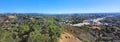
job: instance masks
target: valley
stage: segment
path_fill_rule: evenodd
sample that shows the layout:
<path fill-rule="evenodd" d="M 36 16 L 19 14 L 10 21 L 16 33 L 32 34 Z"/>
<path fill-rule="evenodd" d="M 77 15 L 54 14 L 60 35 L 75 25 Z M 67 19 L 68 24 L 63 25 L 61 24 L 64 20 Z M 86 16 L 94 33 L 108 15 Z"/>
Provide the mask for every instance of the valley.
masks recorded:
<path fill-rule="evenodd" d="M 77 17 L 76 14 L 72 15 L 49 15 L 37 14 L 33 13 L 35 14 L 29 14 L 25 13 L 27 14 L 0 14 L 0 42 L 119 42 L 120 40 L 120 35 L 119 37 L 120 31 L 120 17 L 119 17 L 120 15 L 115 13 L 113 14 L 105 14 L 107 15 L 103 14 L 77 14 Z"/>

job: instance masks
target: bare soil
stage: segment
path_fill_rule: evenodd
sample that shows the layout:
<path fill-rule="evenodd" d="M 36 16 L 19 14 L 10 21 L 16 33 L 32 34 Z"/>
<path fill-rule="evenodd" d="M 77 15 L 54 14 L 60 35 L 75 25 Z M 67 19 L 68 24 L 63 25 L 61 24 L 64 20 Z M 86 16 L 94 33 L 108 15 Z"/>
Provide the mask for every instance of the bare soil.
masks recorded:
<path fill-rule="evenodd" d="M 60 42 L 83 42 L 71 34 L 66 32 L 65 31 L 62 35 L 61 33 L 60 40 L 59 38 Z"/>

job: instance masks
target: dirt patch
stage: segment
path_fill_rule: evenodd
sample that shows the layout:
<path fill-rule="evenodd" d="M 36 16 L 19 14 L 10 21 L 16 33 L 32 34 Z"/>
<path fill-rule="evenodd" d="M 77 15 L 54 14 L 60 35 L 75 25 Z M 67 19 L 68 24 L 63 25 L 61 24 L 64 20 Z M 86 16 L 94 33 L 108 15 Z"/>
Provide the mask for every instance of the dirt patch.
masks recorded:
<path fill-rule="evenodd" d="M 82 42 L 82 41 L 75 37 L 71 34 L 66 32 L 65 31 L 62 35 L 61 33 L 60 40 L 59 38 L 60 42 Z"/>

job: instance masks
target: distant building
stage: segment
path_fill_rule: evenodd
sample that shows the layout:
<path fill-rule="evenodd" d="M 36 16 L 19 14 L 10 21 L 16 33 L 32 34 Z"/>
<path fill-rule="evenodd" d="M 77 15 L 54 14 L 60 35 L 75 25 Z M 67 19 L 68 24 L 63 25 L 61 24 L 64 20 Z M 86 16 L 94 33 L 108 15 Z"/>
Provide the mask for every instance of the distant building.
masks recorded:
<path fill-rule="evenodd" d="M 87 22 L 91 25 L 95 24 L 93 23 L 95 22 L 91 19 Z"/>
<path fill-rule="evenodd" d="M 15 16 L 11 15 L 6 17 L 9 19 L 15 19 L 17 17 Z"/>
<path fill-rule="evenodd" d="M 8 16 L 0 17 L 0 21 L 2 22 L 6 21 L 4 22 L 8 22 L 12 20 L 16 19 L 16 16 L 10 15 Z"/>

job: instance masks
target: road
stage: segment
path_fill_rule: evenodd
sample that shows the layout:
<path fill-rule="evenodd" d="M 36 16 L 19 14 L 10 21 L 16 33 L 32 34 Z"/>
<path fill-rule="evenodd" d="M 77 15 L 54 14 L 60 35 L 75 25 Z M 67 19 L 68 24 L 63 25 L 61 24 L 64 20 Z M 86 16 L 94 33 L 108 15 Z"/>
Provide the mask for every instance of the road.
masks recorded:
<path fill-rule="evenodd" d="M 83 25 L 89 25 L 90 23 L 88 21 L 91 20 L 90 18 L 89 20 L 85 20 L 82 23 L 74 24 L 72 26 L 78 26 L 79 27 L 83 26 Z M 95 22 L 99 24 L 101 24 L 101 22 L 99 22 L 107 17 L 97 18 L 97 19 L 92 19 Z M 87 21 L 87 22 L 86 21 Z"/>

